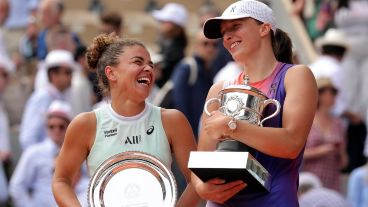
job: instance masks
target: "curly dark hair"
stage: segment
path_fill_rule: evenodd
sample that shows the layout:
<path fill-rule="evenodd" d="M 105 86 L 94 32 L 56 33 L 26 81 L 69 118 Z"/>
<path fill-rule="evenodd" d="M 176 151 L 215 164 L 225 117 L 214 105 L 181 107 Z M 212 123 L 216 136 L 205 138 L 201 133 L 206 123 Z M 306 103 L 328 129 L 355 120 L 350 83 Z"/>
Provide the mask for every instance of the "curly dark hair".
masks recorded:
<path fill-rule="evenodd" d="M 146 48 L 144 44 L 140 41 L 135 39 L 130 39 L 126 38 L 124 39 L 120 38 L 113 33 L 111 34 L 101 34 L 94 38 L 92 43 L 87 49 L 86 55 L 87 63 L 89 67 L 92 72 L 96 72 L 99 82 L 100 87 L 106 96 L 110 90 L 108 78 L 105 73 L 105 66 L 115 66 L 119 64 L 119 56 L 124 52 L 124 48 L 129 47 L 136 46 L 140 46 Z"/>

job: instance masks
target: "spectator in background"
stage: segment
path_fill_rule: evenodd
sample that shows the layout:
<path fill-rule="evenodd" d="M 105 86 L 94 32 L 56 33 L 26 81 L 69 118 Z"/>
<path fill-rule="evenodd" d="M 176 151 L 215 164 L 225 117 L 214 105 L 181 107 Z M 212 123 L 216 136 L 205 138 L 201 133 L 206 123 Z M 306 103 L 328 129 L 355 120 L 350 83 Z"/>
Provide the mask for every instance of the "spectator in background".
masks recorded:
<path fill-rule="evenodd" d="M 8 182 L 5 174 L 4 169 L 2 164 L 0 164 L 0 206 L 5 206 L 7 202 L 9 197 L 8 186 Z"/>
<path fill-rule="evenodd" d="M 348 169 L 348 171 L 356 167 L 363 165 L 366 160 L 365 159 L 361 152 L 361 143 L 366 142 L 366 151 L 368 152 L 368 135 L 366 127 L 368 122 L 368 59 L 368 1 L 349 1 L 349 7 L 341 9 L 336 13 L 335 21 L 338 28 L 345 33 L 349 46 L 349 50 L 342 63 L 342 67 L 344 68 L 342 77 L 344 77 L 340 84 L 344 86 L 345 91 L 344 96 L 350 111 L 357 115 L 351 122 L 349 128 L 349 138 L 357 142 L 352 142 L 350 150 L 351 153 L 356 153 L 351 161 L 352 163 Z"/>
<path fill-rule="evenodd" d="M 368 205 L 368 164 L 363 165 L 365 166 L 358 167 L 356 168 L 350 173 L 348 181 L 347 192 L 347 198 L 350 203 L 351 203 L 352 207 L 367 207 Z"/>
<path fill-rule="evenodd" d="M 38 48 L 37 44 L 39 29 L 35 17 L 30 17 L 27 26 L 25 33 L 21 38 L 20 40 L 19 47 L 20 54 L 23 56 L 26 61 L 32 61 L 32 60 L 37 58 L 37 52 Z"/>
<path fill-rule="evenodd" d="M 63 50 L 68 51 L 72 54 L 74 54 L 77 46 L 78 47 L 82 45 L 76 45 L 73 39 L 73 35 L 70 31 L 69 29 L 64 26 L 60 25 L 58 25 L 49 30 L 46 37 L 46 42 L 48 46 L 48 50 L 50 51 L 57 50 Z M 36 74 L 34 82 L 34 89 L 37 90 L 46 86 L 48 83 L 47 73 L 45 69 L 42 65 L 44 61 L 40 61 L 38 64 L 38 68 Z"/>
<path fill-rule="evenodd" d="M 158 36 L 159 53 L 163 55 L 163 66 L 161 79 L 157 81 L 157 86 L 162 87 L 170 77 L 176 65 L 185 55 L 185 51 L 188 44 L 185 28 L 187 22 L 188 16 L 186 8 L 182 5 L 177 3 L 168 3 L 160 10 L 156 10 L 152 11 L 152 16 L 160 23 L 159 28 L 159 38 Z"/>
<path fill-rule="evenodd" d="M 217 43 L 218 51 L 216 57 L 214 58 L 212 63 L 210 67 L 211 67 L 211 69 L 214 73 L 215 74 L 221 70 L 222 68 L 226 66 L 228 62 L 233 61 L 233 58 L 223 45 L 222 43 L 222 39 L 218 39 L 218 45 Z M 219 16 L 219 11 L 213 4 L 205 3 L 199 8 L 198 14 L 199 20 L 199 25 L 200 29 L 202 29 L 205 22 L 207 20 L 214 17 Z"/>
<path fill-rule="evenodd" d="M 46 56 L 48 52 L 50 49 L 47 40 L 46 41 L 48 32 L 52 30 L 54 28 L 59 26 L 63 27 L 62 18 L 64 10 L 64 5 L 62 1 L 60 0 L 42 0 L 39 6 L 38 10 L 38 14 L 43 28 L 38 37 L 38 48 L 37 55 L 39 60 L 43 60 Z M 82 45 L 80 40 L 76 33 L 72 32 L 71 35 L 72 35 L 72 39 L 74 42 L 76 46 Z M 72 53 L 75 51 L 71 51 Z"/>
<path fill-rule="evenodd" d="M 199 122 L 207 95 L 208 92 L 213 83 L 213 79 L 214 75 L 211 67 L 212 63 L 218 52 L 218 41 L 213 39 L 207 39 L 204 35 L 201 29 L 196 35 L 194 45 L 194 52 L 192 56 L 187 57 L 180 62 L 178 64 L 175 68 L 171 79 L 174 84 L 173 85 L 172 98 L 174 107 L 184 113 L 189 121 L 196 137 L 198 137 L 198 132 Z"/>
<path fill-rule="evenodd" d="M 306 2 L 305 10 L 303 13 L 305 23 L 308 34 L 312 41 L 314 41 L 319 37 L 323 35 L 329 28 L 333 28 L 334 26 L 334 14 L 336 10 L 337 10 L 336 5 L 337 0 L 306 0 L 305 4 Z"/>
<path fill-rule="evenodd" d="M 9 127 L 9 121 L 7 112 L 4 107 L 3 97 L 2 96 L 5 90 L 5 89 L 9 83 L 11 75 L 15 72 L 14 64 L 12 63 L 10 59 L 5 56 L 0 56 L 0 160 L 1 164 L 9 159 L 10 159 L 10 145 L 9 138 L 10 140 Z"/>
<path fill-rule="evenodd" d="M 3 25 L 7 18 L 9 13 L 9 1 L 7 0 L 0 0 L 0 56 L 4 56 L 8 57 L 8 53 L 7 48 L 5 42 L 4 36 Z"/>
<path fill-rule="evenodd" d="M 9 122 L 7 113 L 4 107 L 4 104 L 2 98 L 3 93 L 5 89 L 9 82 L 10 77 L 14 72 L 14 66 L 12 62 L 4 56 L 0 56 L 0 206 L 6 202 L 8 197 L 7 186 L 7 177 L 5 165 L 10 162 L 11 156 L 10 137 Z"/>
<path fill-rule="evenodd" d="M 343 195 L 338 192 L 324 187 L 318 177 L 312 173 L 306 172 L 301 172 L 299 178 L 299 185 L 298 198 L 300 207 L 350 207 L 350 205 L 343 196 Z"/>
<path fill-rule="evenodd" d="M 71 101 L 73 116 L 75 116 L 80 113 L 90 111 L 92 108 L 93 104 L 95 104 L 96 98 L 93 93 L 93 87 L 92 82 L 87 78 L 90 72 L 87 64 L 85 55 L 86 53 L 86 46 L 79 46 L 76 50 L 74 57 L 76 64 L 76 70 L 73 74 L 71 90 Z"/>
<path fill-rule="evenodd" d="M 116 35 L 121 36 L 123 32 L 122 30 L 123 28 L 123 17 L 117 12 L 110 11 L 108 12 L 103 12 L 100 17 L 100 32 L 105 34 L 109 34 L 113 32 L 115 32 Z"/>
<path fill-rule="evenodd" d="M 6 33 L 6 40 L 8 44 L 9 50 L 9 54 L 12 54 L 14 52 L 18 52 L 19 47 L 19 43 L 22 37 L 26 31 L 29 21 L 29 19 L 36 16 L 37 8 L 40 0 L 10 0 L 10 10 L 9 15 L 5 23 Z"/>
<path fill-rule="evenodd" d="M 51 189 L 52 178 L 55 166 L 55 158 L 58 154 L 64 140 L 66 130 L 72 118 L 71 106 L 66 102 L 58 100 L 54 100 L 47 110 L 45 128 L 47 128 L 47 135 L 43 141 L 27 148 L 23 153 L 16 167 L 13 175 L 10 181 L 10 194 L 15 207 L 52 206 L 57 206 Z M 76 184 L 75 188 L 83 193 L 87 191 L 88 184 L 80 177 L 79 180 L 75 181 Z M 79 184 L 83 185 L 78 187 L 78 181 L 82 181 Z M 85 173 L 81 175 L 86 177 L 86 173 Z M 88 200 L 85 196 L 84 200 Z"/>
<path fill-rule="evenodd" d="M 172 102 L 172 107 L 184 113 L 190 124 L 197 140 L 198 138 L 199 124 L 206 98 L 209 90 L 213 83 L 213 71 L 211 71 L 211 64 L 218 51 L 218 40 L 208 39 L 204 36 L 202 29 L 201 31 L 200 29 L 195 38 L 194 47 L 194 54 L 185 58 L 176 65 L 170 80 L 172 83 L 172 91 L 169 95 Z M 173 166 L 173 172 L 177 181 L 179 194 L 182 193 L 186 186 L 186 182 L 175 162 Z M 166 83 L 163 88 L 165 88 Z"/>
<path fill-rule="evenodd" d="M 19 140 L 22 148 L 25 149 L 30 146 L 39 142 L 43 141 L 46 136 L 45 121 L 45 114 L 49 106 L 53 100 L 70 100 L 67 91 L 70 88 L 72 79 L 72 74 L 76 67 L 73 56 L 69 51 L 63 50 L 53 50 L 46 57 L 44 65 L 48 80 L 47 86 L 33 92 L 27 101 L 22 118 L 20 129 Z"/>
<path fill-rule="evenodd" d="M 348 68 L 343 68 L 343 62 L 346 55 L 350 48 L 349 42 L 347 41 L 345 33 L 341 29 L 330 28 L 322 37 L 318 38 L 315 42 L 317 49 L 322 53 L 310 66 L 311 69 L 316 78 L 322 77 L 326 77 L 330 78 L 333 84 L 338 90 L 339 92 L 336 97 L 336 102 L 332 110 L 335 116 L 341 116 L 347 123 L 347 151 L 349 159 L 348 165 L 344 171 L 349 172 L 353 169 L 364 164 L 366 160 L 363 154 L 366 129 L 361 115 L 354 110 L 352 102 L 360 101 L 360 97 L 350 97 L 351 93 L 356 94 L 355 91 L 343 84 L 352 80 L 347 79 L 346 70 L 351 70 Z M 355 76 L 360 74 L 354 74 Z"/>
<path fill-rule="evenodd" d="M 341 184 L 340 180 L 341 170 L 347 165 L 346 144 L 345 137 L 346 129 L 341 118 L 334 116 L 331 112 L 331 110 L 334 105 L 336 96 L 338 91 L 334 86 L 329 78 L 322 77 L 317 79 L 317 84 L 319 92 L 318 105 L 313 124 L 306 143 L 303 160 L 303 166 L 302 171 L 310 172 L 319 177 L 324 187 L 334 190 L 338 192 L 342 192 L 340 188 Z"/>

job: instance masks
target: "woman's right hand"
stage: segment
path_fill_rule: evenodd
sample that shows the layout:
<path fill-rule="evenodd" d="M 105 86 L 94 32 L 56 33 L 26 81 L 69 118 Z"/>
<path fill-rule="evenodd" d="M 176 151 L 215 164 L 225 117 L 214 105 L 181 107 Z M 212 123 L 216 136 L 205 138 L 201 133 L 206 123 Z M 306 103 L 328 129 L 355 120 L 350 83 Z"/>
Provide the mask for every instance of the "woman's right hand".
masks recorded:
<path fill-rule="evenodd" d="M 217 110 L 216 111 L 212 111 L 210 116 L 204 120 L 204 129 L 209 137 L 217 141 L 221 140 L 225 137 L 228 137 L 229 133 L 231 132 L 229 126 L 228 128 L 228 123 L 231 119 L 231 117 L 225 115 L 221 112 Z"/>
<path fill-rule="evenodd" d="M 240 180 L 230 182 L 226 183 L 224 179 L 215 178 L 210 180 L 206 182 L 197 182 L 196 186 L 195 187 L 197 192 L 200 196 L 203 199 L 222 204 L 232 197 L 247 186 L 247 184 Z"/>

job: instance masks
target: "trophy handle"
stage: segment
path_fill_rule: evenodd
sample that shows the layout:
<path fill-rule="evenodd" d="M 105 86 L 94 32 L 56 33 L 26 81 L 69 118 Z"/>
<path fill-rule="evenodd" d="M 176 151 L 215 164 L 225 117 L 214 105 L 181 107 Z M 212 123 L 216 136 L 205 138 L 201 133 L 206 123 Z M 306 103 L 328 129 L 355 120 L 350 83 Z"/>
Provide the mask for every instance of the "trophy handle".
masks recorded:
<path fill-rule="evenodd" d="M 213 102 L 219 102 L 217 103 L 221 104 L 221 100 L 218 98 L 212 98 L 208 100 L 207 100 L 204 106 L 204 110 L 207 115 L 210 116 L 211 115 L 207 108 L 208 108 L 208 105 Z"/>
<path fill-rule="evenodd" d="M 263 122 L 277 115 L 280 111 L 280 107 L 281 107 L 279 102 L 277 100 L 273 99 L 268 99 L 264 101 L 264 106 L 269 105 L 267 104 L 272 104 L 276 105 L 276 111 L 272 114 L 267 117 L 265 117 L 260 123 L 261 128 L 263 126 Z"/>

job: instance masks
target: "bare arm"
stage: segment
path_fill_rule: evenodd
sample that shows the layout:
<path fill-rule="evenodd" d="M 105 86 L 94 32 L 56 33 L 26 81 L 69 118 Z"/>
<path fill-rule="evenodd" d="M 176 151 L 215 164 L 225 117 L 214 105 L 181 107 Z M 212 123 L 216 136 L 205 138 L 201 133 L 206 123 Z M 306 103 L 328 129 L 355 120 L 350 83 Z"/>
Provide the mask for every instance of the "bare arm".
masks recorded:
<path fill-rule="evenodd" d="M 93 112 L 89 112 L 78 115 L 70 124 L 68 128 L 65 136 L 65 140 L 62 147 L 57 159 L 55 171 L 53 181 L 52 188 L 54 196 L 57 202 L 60 207 L 68 207 L 81 206 L 74 191 L 73 186 L 74 180 L 79 171 L 81 166 L 83 162 L 86 158 L 89 152 L 91 144 L 95 135 L 96 125 L 96 120 L 95 116 Z"/>
<path fill-rule="evenodd" d="M 191 173 L 187 166 L 189 158 L 190 151 L 196 151 L 196 144 L 194 135 L 190 125 L 183 113 L 177 110 L 169 109 L 163 109 L 162 114 L 163 122 L 165 130 L 171 143 L 171 148 L 174 154 L 181 171 L 183 174 L 187 182 L 187 186 L 185 190 L 179 199 L 176 207 L 197 206 L 200 200 L 200 198 L 196 192 L 191 181 L 190 173 Z"/>
<path fill-rule="evenodd" d="M 218 112 L 219 111 L 213 112 L 213 116 L 209 117 L 204 126 L 206 131 L 210 135 L 212 139 L 218 139 L 220 134 L 229 135 L 235 139 L 264 153 L 272 156 L 292 159 L 296 158 L 303 148 L 310 130 L 315 113 L 317 104 L 318 93 L 314 77 L 310 70 L 305 66 L 299 65 L 288 71 L 285 78 L 285 86 L 286 94 L 283 111 L 283 122 L 281 128 L 265 127 L 261 127 L 247 123 L 246 121 L 238 121 L 237 128 L 234 132 L 230 132 L 226 125 L 231 119 Z M 213 133 L 217 130 L 216 134 Z"/>

